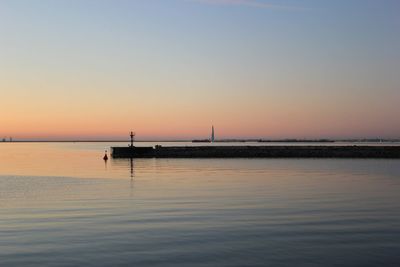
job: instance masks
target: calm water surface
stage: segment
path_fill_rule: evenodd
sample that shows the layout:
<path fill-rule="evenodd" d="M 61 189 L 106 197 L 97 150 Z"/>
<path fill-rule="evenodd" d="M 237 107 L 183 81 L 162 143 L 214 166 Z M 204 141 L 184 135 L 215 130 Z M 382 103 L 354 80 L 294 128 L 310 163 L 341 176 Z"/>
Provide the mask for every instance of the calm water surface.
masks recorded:
<path fill-rule="evenodd" d="M 95 143 L 50 143 L 0 144 L 0 266 L 400 266 L 400 160 L 270 159 L 146 159 L 102 161 L 103 150 L 113 144 Z"/>

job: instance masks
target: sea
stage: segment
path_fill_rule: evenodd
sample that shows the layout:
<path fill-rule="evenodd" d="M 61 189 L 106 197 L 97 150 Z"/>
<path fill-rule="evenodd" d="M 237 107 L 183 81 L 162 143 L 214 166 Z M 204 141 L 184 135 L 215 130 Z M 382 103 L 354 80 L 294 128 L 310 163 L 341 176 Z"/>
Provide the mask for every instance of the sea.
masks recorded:
<path fill-rule="evenodd" d="M 109 151 L 111 146 L 126 146 L 127 143 L 78 143 L 0 143 L 0 266 L 224 266 L 400 266 L 400 160 L 396 159 L 115 159 L 103 160 L 105 150 Z M 194 145 L 190 143 L 157 143 L 163 145 Z M 152 146 L 156 144 L 142 142 L 137 146 Z"/>

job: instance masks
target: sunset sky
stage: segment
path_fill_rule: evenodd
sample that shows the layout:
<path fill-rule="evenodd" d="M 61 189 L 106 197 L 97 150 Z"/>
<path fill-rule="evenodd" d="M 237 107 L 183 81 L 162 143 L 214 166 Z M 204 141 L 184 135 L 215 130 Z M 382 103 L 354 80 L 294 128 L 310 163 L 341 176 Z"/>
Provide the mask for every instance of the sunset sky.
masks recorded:
<path fill-rule="evenodd" d="M 102 139 L 125 138 L 130 130 L 135 130 L 139 139 L 174 139 L 207 138 L 214 124 L 218 138 L 400 138 L 400 1 L 396 0 L 274 0 L 108 0 L 64 0 L 11 1 L 0 0 L 0 138 L 12 136 L 16 139 Z"/>

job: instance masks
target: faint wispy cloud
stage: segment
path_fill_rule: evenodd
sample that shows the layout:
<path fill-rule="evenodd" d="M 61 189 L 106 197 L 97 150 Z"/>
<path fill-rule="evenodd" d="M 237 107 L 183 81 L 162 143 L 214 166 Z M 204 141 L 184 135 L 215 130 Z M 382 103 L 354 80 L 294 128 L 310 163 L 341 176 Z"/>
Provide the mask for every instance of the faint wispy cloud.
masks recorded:
<path fill-rule="evenodd" d="M 185 0 L 188 2 L 196 2 L 205 4 L 218 5 L 242 6 L 267 9 L 281 9 L 300 10 L 304 10 L 307 8 L 296 6 L 280 5 L 268 3 L 264 1 L 260 0 Z"/>

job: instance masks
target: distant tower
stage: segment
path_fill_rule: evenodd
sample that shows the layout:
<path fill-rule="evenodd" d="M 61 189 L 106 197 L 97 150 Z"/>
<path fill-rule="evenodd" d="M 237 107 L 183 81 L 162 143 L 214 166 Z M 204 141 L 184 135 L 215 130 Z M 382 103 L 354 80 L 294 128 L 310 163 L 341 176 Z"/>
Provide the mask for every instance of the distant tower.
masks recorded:
<path fill-rule="evenodd" d="M 214 126 L 212 126 L 211 138 L 211 142 L 214 142 L 215 138 Z"/>

